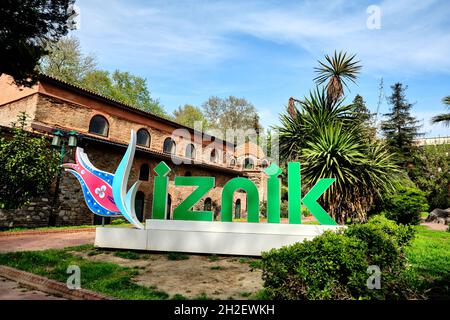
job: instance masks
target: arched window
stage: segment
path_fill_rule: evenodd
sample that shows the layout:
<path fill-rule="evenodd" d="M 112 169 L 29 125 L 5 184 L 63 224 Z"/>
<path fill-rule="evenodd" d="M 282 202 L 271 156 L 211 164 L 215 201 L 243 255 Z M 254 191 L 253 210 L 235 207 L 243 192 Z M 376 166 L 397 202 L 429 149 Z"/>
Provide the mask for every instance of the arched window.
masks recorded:
<path fill-rule="evenodd" d="M 267 160 L 265 158 L 263 161 L 262 159 L 261 166 L 263 168 L 267 168 L 269 164 Z"/>
<path fill-rule="evenodd" d="M 234 217 L 235 219 L 239 219 L 241 215 L 241 200 L 239 199 L 237 199 L 235 203 L 235 212 Z"/>
<path fill-rule="evenodd" d="M 210 157 L 210 161 L 212 162 L 216 162 L 217 160 L 217 154 L 216 149 L 213 149 L 211 152 Z"/>
<path fill-rule="evenodd" d="M 173 154 L 175 154 L 176 150 L 176 145 L 174 141 L 170 138 L 166 138 L 164 142 L 163 149 L 164 153 Z"/>
<path fill-rule="evenodd" d="M 107 137 L 108 136 L 109 126 L 108 122 L 105 117 L 104 117 L 100 115 L 96 115 L 91 119 L 89 127 L 89 133 L 91 133 Z"/>
<path fill-rule="evenodd" d="M 150 146 L 150 136 L 149 132 L 145 129 L 139 129 L 137 132 L 137 145 L 148 147 Z"/>
<path fill-rule="evenodd" d="M 236 165 L 236 161 L 235 158 L 231 158 L 230 162 L 230 166 L 234 167 Z"/>
<path fill-rule="evenodd" d="M 142 191 L 138 191 L 136 194 L 135 203 L 135 208 L 136 216 L 138 219 L 138 220 L 142 222 L 144 219 L 144 203 L 145 195 Z"/>
<path fill-rule="evenodd" d="M 150 170 L 149 169 L 149 165 L 145 163 L 141 165 L 139 173 L 139 180 L 144 181 L 148 181 L 149 179 L 149 174 Z"/>
<path fill-rule="evenodd" d="M 249 158 L 245 158 L 244 163 L 244 169 L 253 169 L 253 161 L 252 159 L 248 157 Z"/>
<path fill-rule="evenodd" d="M 212 211 L 212 202 L 211 197 L 210 199 L 209 197 L 205 199 L 204 204 L 204 211 Z"/>
<path fill-rule="evenodd" d="M 195 157 L 195 146 L 193 144 L 189 144 L 186 146 L 185 155 L 188 158 L 194 159 Z"/>

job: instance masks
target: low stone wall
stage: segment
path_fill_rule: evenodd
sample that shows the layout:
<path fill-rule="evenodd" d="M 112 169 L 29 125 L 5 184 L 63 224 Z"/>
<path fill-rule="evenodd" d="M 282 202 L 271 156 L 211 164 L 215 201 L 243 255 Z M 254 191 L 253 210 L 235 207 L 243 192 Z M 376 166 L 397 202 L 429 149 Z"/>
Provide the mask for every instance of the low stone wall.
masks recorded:
<path fill-rule="evenodd" d="M 11 210 L 0 209 L 0 228 L 27 227 L 43 227 L 48 226 L 51 209 L 51 200 L 50 195 L 44 195 L 46 196 L 39 197 L 32 200 L 29 205 L 22 207 L 21 209 Z"/>

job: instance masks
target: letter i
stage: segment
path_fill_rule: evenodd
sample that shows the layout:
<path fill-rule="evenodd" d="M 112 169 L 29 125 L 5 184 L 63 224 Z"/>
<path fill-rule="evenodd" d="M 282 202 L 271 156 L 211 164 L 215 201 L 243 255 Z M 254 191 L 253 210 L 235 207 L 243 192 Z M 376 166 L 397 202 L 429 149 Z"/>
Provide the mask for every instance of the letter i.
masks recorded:
<path fill-rule="evenodd" d="M 169 179 L 167 176 L 171 170 L 164 161 L 161 161 L 154 169 L 157 175 L 154 179 L 153 201 L 152 216 L 153 219 L 165 219 L 166 212 L 167 208 L 167 195 L 168 183 Z"/>
<path fill-rule="evenodd" d="M 267 182 L 267 207 L 268 223 L 280 223 L 280 181 L 278 177 L 283 172 L 276 164 L 272 163 L 265 171 L 269 178 Z"/>
<path fill-rule="evenodd" d="M 288 214 L 289 224 L 301 224 L 301 183 L 300 162 L 289 162 L 288 165 Z"/>

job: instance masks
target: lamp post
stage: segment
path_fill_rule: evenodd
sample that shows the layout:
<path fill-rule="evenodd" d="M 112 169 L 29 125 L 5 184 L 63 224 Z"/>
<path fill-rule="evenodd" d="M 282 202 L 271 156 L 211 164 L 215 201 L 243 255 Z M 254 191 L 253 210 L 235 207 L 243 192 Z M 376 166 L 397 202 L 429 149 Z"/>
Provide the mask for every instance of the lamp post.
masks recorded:
<path fill-rule="evenodd" d="M 54 149 L 59 150 L 60 157 L 55 186 L 55 190 L 48 224 L 51 226 L 56 226 L 56 217 L 54 214 L 54 210 L 57 203 L 59 192 L 59 188 L 61 176 L 62 167 L 60 166 L 63 164 L 65 156 L 73 150 L 71 149 L 77 147 L 79 135 L 75 131 L 71 131 L 67 132 L 59 129 L 52 134 L 54 134 L 51 145 Z"/>

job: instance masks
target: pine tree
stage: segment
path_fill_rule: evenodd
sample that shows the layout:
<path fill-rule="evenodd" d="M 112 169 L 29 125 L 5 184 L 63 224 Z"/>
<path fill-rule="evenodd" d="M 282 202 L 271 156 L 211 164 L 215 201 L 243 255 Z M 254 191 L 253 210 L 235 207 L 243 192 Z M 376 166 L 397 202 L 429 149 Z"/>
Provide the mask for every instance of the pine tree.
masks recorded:
<path fill-rule="evenodd" d="M 412 153 L 414 149 L 414 140 L 423 134 L 419 132 L 420 127 L 419 122 L 410 112 L 413 104 L 409 103 L 406 97 L 405 92 L 408 86 L 403 86 L 402 83 L 396 83 L 390 87 L 393 90 L 392 95 L 388 97 L 388 102 L 391 106 L 390 112 L 383 115 L 388 118 L 381 123 L 381 129 L 386 139 L 386 143 L 396 152 L 398 153 L 402 162 L 408 162 L 411 158 Z"/>
<path fill-rule="evenodd" d="M 357 94 L 353 101 L 353 109 L 354 119 L 357 124 L 361 126 L 363 133 L 370 141 L 376 138 L 376 129 L 374 126 L 374 114 L 367 108 L 366 103 L 361 95 Z"/>

